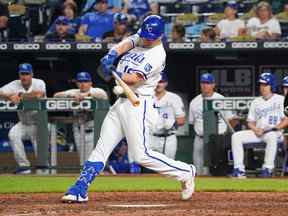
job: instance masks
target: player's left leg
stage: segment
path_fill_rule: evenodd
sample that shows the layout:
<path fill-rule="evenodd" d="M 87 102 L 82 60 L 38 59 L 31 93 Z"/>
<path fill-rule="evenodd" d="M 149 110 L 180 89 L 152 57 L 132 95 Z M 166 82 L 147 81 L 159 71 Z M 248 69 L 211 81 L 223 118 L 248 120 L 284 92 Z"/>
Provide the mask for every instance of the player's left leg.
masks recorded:
<path fill-rule="evenodd" d="M 140 106 L 134 108 L 129 101 L 126 102 L 124 112 L 121 113 L 121 117 L 124 132 L 127 139 L 128 144 L 128 148 L 130 148 L 130 151 L 134 152 L 134 158 L 136 162 L 147 168 L 176 179 L 182 182 L 183 187 L 182 190 L 182 199 L 186 200 L 191 198 L 194 191 L 194 179 L 196 170 L 193 165 L 189 165 L 183 162 L 174 160 L 169 158 L 163 154 L 150 150 L 149 145 L 149 135 L 150 129 L 154 123 L 154 113 L 156 112 L 153 107 L 153 103 L 152 99 L 148 98 L 140 98 Z"/>

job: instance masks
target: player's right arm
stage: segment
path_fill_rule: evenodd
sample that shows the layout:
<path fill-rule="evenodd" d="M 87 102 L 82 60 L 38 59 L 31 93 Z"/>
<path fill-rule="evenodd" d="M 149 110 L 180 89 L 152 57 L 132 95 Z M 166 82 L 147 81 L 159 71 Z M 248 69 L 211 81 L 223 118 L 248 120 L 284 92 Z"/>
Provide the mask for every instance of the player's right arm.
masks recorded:
<path fill-rule="evenodd" d="M 72 89 L 70 90 L 69 90 L 57 92 L 53 95 L 55 96 L 53 97 L 64 98 L 66 97 L 71 98 L 75 96 L 75 91 L 77 91 L 76 89 Z"/>
<path fill-rule="evenodd" d="M 255 110 L 256 108 L 256 100 L 258 99 L 256 99 L 252 101 L 248 114 L 247 120 L 248 124 L 247 122 L 249 128 L 257 135 L 255 136 L 262 136 L 264 132 L 265 131 L 261 128 L 256 127 L 256 123 L 257 119 Z"/>
<path fill-rule="evenodd" d="M 19 103 L 21 100 L 21 96 L 19 90 L 16 89 L 15 81 L 13 81 L 5 85 L 1 88 L 0 89 L 0 98 L 11 101 L 13 103 Z"/>

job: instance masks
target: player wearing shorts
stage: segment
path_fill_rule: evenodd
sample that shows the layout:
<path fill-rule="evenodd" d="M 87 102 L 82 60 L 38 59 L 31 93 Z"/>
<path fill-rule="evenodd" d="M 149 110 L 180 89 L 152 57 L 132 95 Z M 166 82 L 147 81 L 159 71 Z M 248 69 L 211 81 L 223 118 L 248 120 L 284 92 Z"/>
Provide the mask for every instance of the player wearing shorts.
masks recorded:
<path fill-rule="evenodd" d="M 258 81 L 259 84 L 260 96 L 253 100 L 250 107 L 247 119 L 249 130 L 238 131 L 232 135 L 232 149 L 234 164 L 234 169 L 231 177 L 240 178 L 246 178 L 244 162 L 244 147 L 245 143 L 264 142 L 266 143 L 265 156 L 260 177 L 272 177 L 272 173 L 274 168 L 274 163 L 277 151 L 277 142 L 283 138 L 282 133 L 279 129 L 283 128 L 282 125 L 285 119 L 283 106 L 284 102 L 284 96 L 274 93 L 276 89 L 276 83 L 274 75 L 270 73 L 262 73 Z"/>
<path fill-rule="evenodd" d="M 11 147 L 14 153 L 15 159 L 18 165 L 16 172 L 16 174 L 30 174 L 31 170 L 30 163 L 27 158 L 24 147 L 23 140 L 30 140 L 33 145 L 35 155 L 37 156 L 37 111 L 30 111 L 25 110 L 17 112 L 19 120 L 19 122 L 11 128 L 8 135 L 9 137 Z M 39 79 L 33 78 L 33 72 L 32 65 L 28 63 L 24 63 L 19 65 L 18 70 L 19 76 L 19 80 L 15 80 L 7 84 L 0 89 L 0 97 L 8 100 L 16 104 L 20 103 L 23 98 L 31 99 L 40 98 L 46 97 L 46 86 L 43 80 Z"/>
<path fill-rule="evenodd" d="M 159 121 L 157 122 L 155 130 L 152 131 L 151 142 L 151 146 L 150 144 L 151 149 L 164 154 L 170 158 L 175 159 L 177 148 L 177 140 L 176 133 L 178 126 L 183 126 L 185 123 L 185 116 L 184 105 L 182 99 L 176 94 L 166 90 L 168 83 L 168 79 L 167 75 L 163 72 L 160 80 L 155 90 L 155 106 L 158 111 L 159 115 Z"/>
<path fill-rule="evenodd" d="M 84 162 L 91 153 L 94 148 L 94 124 L 93 117 L 91 112 L 85 112 L 81 111 L 79 112 L 75 112 L 75 115 L 81 115 L 81 118 L 85 119 L 84 132 L 85 130 L 84 142 L 81 141 L 80 136 L 80 129 L 79 124 L 75 123 L 73 125 L 73 130 L 74 140 L 79 154 L 80 162 L 82 166 Z M 66 97 L 73 98 L 78 101 L 80 101 L 88 97 L 91 97 L 97 99 L 102 99 L 107 100 L 108 98 L 107 93 L 103 89 L 99 88 L 92 88 L 92 80 L 91 75 L 87 72 L 79 72 L 76 77 L 78 89 L 72 89 L 65 91 L 55 93 L 54 97 Z"/>
<path fill-rule="evenodd" d="M 88 201 L 87 189 L 97 175 L 102 171 L 107 160 L 110 154 L 120 140 L 126 137 L 129 151 L 134 158 L 135 162 L 147 168 L 176 179 L 182 183 L 181 200 L 187 200 L 191 198 L 194 190 L 195 167 L 180 161 L 175 161 L 160 153 L 150 150 L 149 144 L 151 129 L 156 122 L 158 114 L 156 110 L 153 106 L 154 101 L 153 98 L 154 90 L 161 77 L 160 73 L 165 67 L 166 54 L 161 39 L 164 32 L 164 22 L 160 16 L 152 15 L 145 18 L 138 34 L 132 36 L 122 41 L 109 51 L 101 60 L 106 76 L 111 76 L 111 68 L 120 55 L 121 56 L 118 64 L 116 70 L 119 75 L 125 83 L 129 85 L 134 92 L 138 95 L 140 102 L 140 106 L 133 106 L 131 102 L 126 98 L 120 97 L 110 109 L 104 120 L 97 145 L 88 159 L 85 163 L 79 177 L 75 183 L 66 193 L 61 200 L 65 202 L 84 202 Z"/>

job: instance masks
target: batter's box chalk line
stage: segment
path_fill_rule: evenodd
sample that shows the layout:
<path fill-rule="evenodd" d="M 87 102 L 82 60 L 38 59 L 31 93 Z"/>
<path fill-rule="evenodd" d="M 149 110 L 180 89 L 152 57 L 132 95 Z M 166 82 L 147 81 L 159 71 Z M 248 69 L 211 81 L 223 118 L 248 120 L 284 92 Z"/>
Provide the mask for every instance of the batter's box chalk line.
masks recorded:
<path fill-rule="evenodd" d="M 111 204 L 106 206 L 110 207 L 123 208 L 156 208 L 165 207 L 172 206 L 174 205 L 168 204 L 170 205 L 166 204 Z"/>

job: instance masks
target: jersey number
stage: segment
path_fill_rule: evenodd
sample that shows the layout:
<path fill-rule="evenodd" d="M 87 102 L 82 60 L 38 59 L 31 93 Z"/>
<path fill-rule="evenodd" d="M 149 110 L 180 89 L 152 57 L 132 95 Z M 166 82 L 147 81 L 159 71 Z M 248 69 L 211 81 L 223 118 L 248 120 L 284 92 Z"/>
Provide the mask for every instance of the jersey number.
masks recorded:
<path fill-rule="evenodd" d="M 276 116 L 269 116 L 269 124 L 272 125 L 276 125 L 278 120 L 278 117 Z"/>

